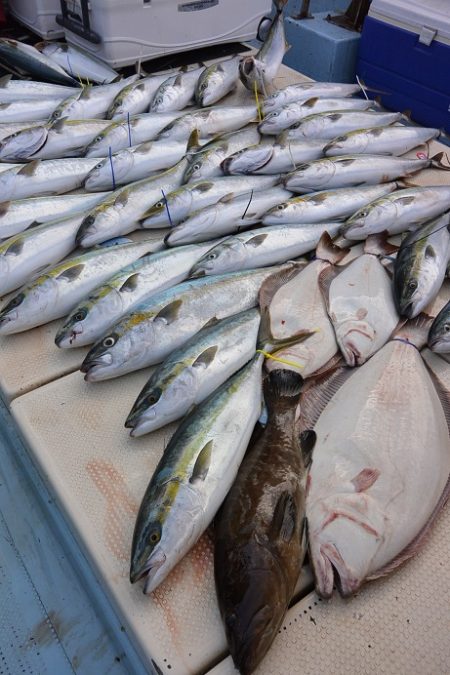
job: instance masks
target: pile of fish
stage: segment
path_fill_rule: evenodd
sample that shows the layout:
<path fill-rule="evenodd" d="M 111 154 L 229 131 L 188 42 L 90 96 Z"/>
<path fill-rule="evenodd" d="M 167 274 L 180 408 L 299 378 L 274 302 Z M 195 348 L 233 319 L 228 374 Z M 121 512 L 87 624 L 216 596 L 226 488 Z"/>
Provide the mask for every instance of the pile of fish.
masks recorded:
<path fill-rule="evenodd" d="M 308 82 L 270 93 L 286 47 L 282 16 L 284 0 L 280 0 L 259 54 L 177 73 L 121 80 L 54 45 L 41 45 L 39 55 L 10 40 L 0 41 L 0 57 L 55 84 L 5 79 L 0 84 L 0 296 L 7 296 L 0 312 L 0 336 L 13 335 L 62 318 L 54 339 L 59 349 L 90 347 L 80 369 L 89 383 L 114 378 L 152 365 L 156 368 L 123 421 L 134 437 L 180 421 L 149 483 L 138 514 L 132 545 L 131 583 L 144 579 L 146 594 L 157 587 L 215 519 L 215 571 L 218 598 L 233 659 L 241 673 L 251 673 L 269 649 L 293 597 L 307 546 L 319 595 L 330 597 L 335 583 L 343 595 L 353 594 L 366 581 L 386 574 L 416 553 L 450 492 L 449 394 L 442 372 L 420 354 L 426 342 L 435 353 L 450 353 L 450 293 L 445 279 L 450 259 L 450 186 L 418 186 L 405 181 L 426 167 L 447 168 L 443 155 L 404 155 L 438 137 L 440 131 L 404 124 L 401 114 L 382 111 L 371 101 L 357 97 L 360 85 Z M 250 91 L 244 105 L 216 104 L 238 85 L 239 78 Z M 73 75 L 106 84 L 76 87 Z M 267 405 L 267 422 L 260 423 L 263 402 Z M 59 73 L 70 63 L 72 75 Z"/>

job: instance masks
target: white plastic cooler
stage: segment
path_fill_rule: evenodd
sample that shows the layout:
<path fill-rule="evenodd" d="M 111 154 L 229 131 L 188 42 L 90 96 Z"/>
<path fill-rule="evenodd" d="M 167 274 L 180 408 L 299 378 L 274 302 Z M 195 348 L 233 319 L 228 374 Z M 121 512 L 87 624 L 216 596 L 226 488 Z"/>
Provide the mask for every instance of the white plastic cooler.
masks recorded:
<path fill-rule="evenodd" d="M 57 19 L 64 27 L 67 40 L 93 53 L 114 67 L 123 66 L 176 52 L 183 52 L 205 46 L 253 39 L 256 35 L 260 19 L 271 10 L 271 0 L 186 0 L 89 0 L 65 0 L 62 4 L 63 14 Z"/>
<path fill-rule="evenodd" d="M 56 15 L 61 11 L 60 0 L 9 0 L 8 4 L 10 13 L 21 23 L 28 27 L 32 31 L 45 39 L 53 39 L 62 37 L 64 34 L 63 28 L 56 23 Z"/>

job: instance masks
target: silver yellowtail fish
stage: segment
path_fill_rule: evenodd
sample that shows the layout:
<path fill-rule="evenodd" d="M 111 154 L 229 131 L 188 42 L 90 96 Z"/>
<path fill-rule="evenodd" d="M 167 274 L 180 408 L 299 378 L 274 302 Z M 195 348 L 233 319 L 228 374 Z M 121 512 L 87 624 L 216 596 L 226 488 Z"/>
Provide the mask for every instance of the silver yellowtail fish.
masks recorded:
<path fill-rule="evenodd" d="M 450 208 L 450 186 L 436 186 L 416 187 L 397 190 L 391 194 L 377 199 L 356 211 L 346 222 L 341 231 L 348 240 L 363 240 L 369 235 L 386 231 L 391 235 L 400 233 L 409 229 L 415 229 L 421 224 L 434 217 L 439 215 Z"/>
<path fill-rule="evenodd" d="M 105 119 L 108 110 L 116 95 L 125 87 L 138 79 L 138 75 L 133 75 L 125 79 L 109 84 L 94 86 L 87 86 L 82 89 L 80 93 L 69 97 L 60 104 L 55 110 L 52 115 L 53 120 L 64 118 L 75 120 L 99 118 Z"/>
<path fill-rule="evenodd" d="M 399 314 L 410 319 L 416 317 L 437 296 L 445 277 L 450 254 L 450 215 L 448 212 L 430 221 L 408 235 L 403 241 L 398 252 L 394 265 L 394 297 Z"/>
<path fill-rule="evenodd" d="M 440 353 L 450 353 L 450 300 L 442 309 L 433 321 L 428 337 L 428 346 L 433 352 Z"/>
<path fill-rule="evenodd" d="M 266 213 L 262 221 L 264 225 L 269 225 L 285 223 L 317 223 L 332 219 L 340 219 L 352 214 L 359 208 L 378 198 L 393 192 L 396 188 L 396 183 L 392 182 L 374 186 L 363 186 L 315 192 L 299 197 L 294 197 L 276 206 Z"/>
<path fill-rule="evenodd" d="M 39 51 L 66 71 L 72 77 L 77 80 L 83 79 L 100 84 L 107 84 L 119 78 L 119 74 L 103 61 L 94 57 L 92 54 L 71 44 L 56 42 L 48 42 L 44 41 L 35 45 Z"/>
<path fill-rule="evenodd" d="M 253 56 L 247 56 L 243 58 L 240 64 L 239 69 L 240 78 L 245 87 L 252 92 L 257 88 L 259 92 L 265 95 L 272 93 L 274 88 L 274 81 L 282 62 L 284 55 L 289 48 L 285 35 L 283 10 L 288 0 L 274 0 L 276 12 L 266 38 L 263 45 L 257 53 Z"/>
<path fill-rule="evenodd" d="M 215 325 L 203 329 L 189 340 L 184 346 L 170 354 L 163 364 L 156 369 L 140 393 L 124 425 L 131 430 L 131 436 L 137 437 L 153 431 L 182 417 L 202 402 L 238 370 L 251 360 L 255 353 L 260 321 L 260 315 L 256 308 L 222 320 Z"/>
<path fill-rule="evenodd" d="M 348 366 L 360 366 L 383 346 L 392 335 L 399 321 L 393 297 L 391 280 L 377 255 L 391 254 L 396 248 L 390 248 L 380 235 L 372 235 L 365 243 L 364 253 L 339 271 L 337 267 L 324 269 L 319 278 L 319 283 L 327 305 L 327 310 L 334 328 L 337 342 Z"/>
<path fill-rule="evenodd" d="M 201 329 L 219 320 L 257 306 L 259 289 L 263 281 L 276 269 L 267 268 L 202 279 L 190 280 L 161 292 L 138 306 L 113 327 L 92 348 L 86 357 L 81 368 L 86 380 L 93 381 L 108 379 L 161 362 L 175 349 L 179 348 Z"/>
<path fill-rule="evenodd" d="M 221 167 L 224 174 L 263 174 L 267 175 L 283 173 L 294 170 L 301 163 L 322 157 L 322 151 L 325 141 L 320 139 L 284 140 L 281 135 L 273 144 L 265 141 L 248 147 L 229 155 L 222 163 Z"/>
<path fill-rule="evenodd" d="M 352 131 L 330 141 L 324 149 L 324 155 L 333 156 L 364 153 L 369 154 L 379 154 L 402 155 L 416 147 L 427 143 L 440 135 L 440 129 L 427 128 L 412 126 L 386 126 Z"/>
<path fill-rule="evenodd" d="M 108 126 L 108 121 L 100 120 L 64 120 L 46 123 L 19 131 L 3 139 L 0 144 L 0 161 L 19 161 L 37 159 L 55 159 L 82 155 L 87 144 Z"/>
<path fill-rule="evenodd" d="M 258 356 L 226 382 L 190 415 L 186 417 L 169 443 L 155 471 L 141 503 L 134 531 L 131 558 L 130 580 L 133 584 L 144 577 L 146 594 L 152 592 L 196 542 L 212 521 L 235 478 L 257 420 L 261 411 L 261 383 L 262 355 Z"/>
<path fill-rule="evenodd" d="M 52 268 L 22 288 L 0 311 L 0 335 L 7 335 L 25 331 L 66 315 L 80 300 L 97 286 L 124 267 L 140 257 L 160 248 L 160 238 L 155 240 L 124 244 L 91 251 L 65 261 Z"/>
<path fill-rule="evenodd" d="M 186 142 L 172 141 L 148 141 L 139 145 L 119 151 L 106 158 L 102 159 L 89 173 L 84 182 L 84 188 L 89 191 L 115 189 L 120 186 L 135 182 L 149 177 L 152 173 L 170 168 L 180 161 L 186 153 Z"/>
<path fill-rule="evenodd" d="M 174 120 L 161 131 L 158 136 L 158 140 L 187 140 L 190 134 L 194 129 L 198 129 L 202 137 L 208 137 L 235 131 L 256 120 L 257 111 L 255 105 L 242 105 L 240 106 L 217 106 L 187 113 Z"/>
<path fill-rule="evenodd" d="M 159 87 L 167 78 L 169 74 L 158 74 L 143 78 L 127 85 L 115 97 L 108 111 L 107 116 L 109 119 L 120 120 L 126 119 L 128 115 L 134 115 L 146 112 L 155 94 Z"/>
<path fill-rule="evenodd" d="M 40 121 L 45 121 L 49 119 L 60 102 L 54 98 L 43 99 L 22 99 L 15 101 L 0 104 L 0 124 Z"/>
<path fill-rule="evenodd" d="M 156 92 L 150 106 L 149 111 L 158 113 L 182 110 L 189 105 L 194 103 L 195 88 L 199 77 L 204 69 L 204 64 L 200 67 L 184 72 L 180 72 L 173 76 L 167 78 L 160 86 Z"/>
<path fill-rule="evenodd" d="M 12 79 L 12 76 L 8 74 L 0 78 L 0 103 L 5 103 L 14 102 L 23 99 L 33 99 L 52 98 L 56 99 L 55 106 L 61 101 L 74 93 L 74 86 L 66 86 L 38 81 L 18 79 Z"/>
<path fill-rule="evenodd" d="M 28 281 L 31 277 L 56 264 L 75 249 L 75 237 L 84 216 L 83 212 L 61 219 L 33 227 L 8 239 L 0 244 L 0 297 L 19 288 Z"/>
<path fill-rule="evenodd" d="M 214 204 L 227 195 L 240 195 L 254 190 L 256 192 L 276 185 L 279 181 L 279 176 L 253 176 L 239 177 L 219 177 L 193 183 L 189 183 L 166 195 L 165 199 L 159 201 L 142 216 L 142 228 L 157 228 L 177 225 L 188 217 L 195 210 Z"/>
<path fill-rule="evenodd" d="M 269 411 L 268 424 L 256 441 L 249 447 L 236 479 L 215 522 L 215 543 L 214 556 L 216 589 L 229 647 L 235 665 L 239 672 L 248 675 L 256 669 L 279 632 L 294 593 L 306 551 L 305 497 L 307 482 L 307 468 L 310 462 L 310 454 L 305 442 L 300 444 L 295 428 L 295 417 L 303 381 L 301 375 L 276 370 L 264 381 L 264 395 Z"/>
<path fill-rule="evenodd" d="M 191 272 L 191 278 L 233 272 L 282 263 L 296 258 L 315 249 L 323 233 L 327 231 L 332 238 L 339 231 L 340 223 L 323 223 L 275 225 L 246 231 L 228 237 L 209 251 L 193 268 Z"/>
<path fill-rule="evenodd" d="M 314 114 L 325 112 L 348 110 L 367 110 L 373 105 L 373 101 L 359 98 L 325 98 L 316 97 L 303 101 L 294 102 L 267 114 L 263 119 L 259 125 L 259 130 L 261 134 L 276 135 L 287 129 L 304 118 Z"/>
<path fill-rule="evenodd" d="M 267 97 L 264 101 L 264 110 L 265 114 L 294 102 L 301 101 L 305 101 L 314 97 L 343 98 L 348 97 L 361 92 L 361 87 L 357 84 L 352 84 L 328 82 L 302 82 L 290 85 L 282 89 Z"/>
<path fill-rule="evenodd" d="M 7 38 L 0 38 L 0 60 L 15 69 L 18 68 L 28 74 L 38 79 L 57 84 L 76 87 L 80 84 L 73 78 L 62 68 L 48 57 L 40 52 L 34 47 L 23 42 Z"/>
<path fill-rule="evenodd" d="M 168 246 L 177 246 L 184 243 L 191 243 L 209 240 L 214 237 L 236 233 L 260 222 L 264 213 L 272 207 L 290 197 L 291 193 L 280 187 L 274 187 L 259 192 L 249 193 L 233 198 L 225 197 L 218 202 L 193 213 L 189 218 L 179 225 L 172 228 L 164 240 Z"/>
<path fill-rule="evenodd" d="M 399 121 L 402 117 L 402 113 L 379 112 L 371 111 L 337 110 L 337 111 L 318 113 L 304 118 L 297 123 L 291 126 L 287 134 L 287 138 L 310 138 L 333 139 L 349 131 L 359 129 L 370 127 L 381 127 L 392 124 Z"/>
<path fill-rule="evenodd" d="M 72 158 L 70 159 L 40 160 L 34 160 L 27 164 L 0 173 L 0 193 L 2 200 L 15 200 L 38 196 L 62 194 L 80 187 L 89 171 L 94 167 L 97 161 L 95 158 Z"/>
<path fill-rule="evenodd" d="M 260 136 L 257 130 L 256 124 L 251 124 L 238 131 L 233 131 L 215 138 L 200 148 L 197 153 L 192 156 L 192 160 L 185 173 L 183 183 L 198 181 L 223 175 L 222 164 L 225 159 L 230 155 L 246 147 L 251 144 L 260 142 Z"/>
<path fill-rule="evenodd" d="M 167 250 L 145 256 L 123 269 L 114 276 L 108 279 L 106 283 L 97 287 L 75 307 L 58 332 L 55 341 L 58 347 L 67 348 L 83 346 L 96 342 L 113 325 L 119 321 L 122 316 L 130 312 L 138 304 L 155 294 L 182 282 L 187 278 L 192 267 L 203 254 L 213 246 L 215 242 L 207 242 L 206 244 L 178 247 L 172 250 Z"/>
<path fill-rule="evenodd" d="M 320 159 L 303 164 L 285 178 L 284 183 L 288 190 L 301 193 L 325 189 L 355 186 L 360 185 L 372 185 L 392 181 L 402 177 L 406 177 L 432 165 L 435 158 L 427 159 L 411 159 L 377 155 L 350 155 L 341 157 Z"/>
<path fill-rule="evenodd" d="M 120 234 L 125 234 L 136 229 L 138 220 L 144 217 L 147 211 L 156 200 L 160 199 L 181 185 L 184 173 L 188 164 L 190 151 L 197 149 L 195 133 L 188 145 L 187 154 L 173 167 L 164 172 L 130 184 L 116 190 L 105 200 L 101 202 L 87 215 L 80 228 L 77 238 L 77 243 L 86 248 L 94 244 L 105 241 Z M 98 162 L 93 159 L 91 161 Z"/>
<path fill-rule="evenodd" d="M 195 99 L 198 105 L 203 106 L 209 106 L 215 104 L 229 93 L 236 88 L 239 80 L 239 70 L 240 56 L 234 56 L 229 59 L 213 64 L 205 68 L 198 79 L 195 91 Z"/>
<path fill-rule="evenodd" d="M 41 121 L 27 122 L 10 123 L 6 124 L 0 124 L 0 140 L 3 140 L 5 138 L 25 129 L 36 126 L 42 126 L 42 119 Z"/>
<path fill-rule="evenodd" d="M 330 598 L 335 583 L 343 597 L 353 595 L 365 581 L 384 576 L 419 552 L 432 525 L 449 495 L 450 443 L 448 427 L 441 403 L 419 352 L 425 342 L 429 321 L 424 324 L 406 325 L 399 336 L 391 341 L 352 374 L 327 404 L 314 427 L 317 436 L 310 473 L 310 484 L 306 502 L 310 554 L 319 596 Z"/>
<path fill-rule="evenodd" d="M 73 194 L 61 196 L 39 197 L 4 202 L 0 203 L 0 239 L 5 239 L 25 230 L 30 226 L 44 223 L 89 209 L 106 197 L 108 192 L 92 194 Z"/>
<path fill-rule="evenodd" d="M 95 138 L 87 147 L 85 153 L 85 157 L 107 157 L 111 153 L 154 139 L 162 129 L 180 114 L 179 112 L 171 112 L 167 113 L 146 113 L 130 117 L 130 120 L 111 122 L 108 127 Z"/>

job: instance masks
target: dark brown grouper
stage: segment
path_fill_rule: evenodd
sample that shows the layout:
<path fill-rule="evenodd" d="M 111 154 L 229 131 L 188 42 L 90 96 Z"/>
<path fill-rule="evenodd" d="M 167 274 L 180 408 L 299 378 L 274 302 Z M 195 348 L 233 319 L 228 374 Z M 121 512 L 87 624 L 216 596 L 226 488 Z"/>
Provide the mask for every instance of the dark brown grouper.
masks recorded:
<path fill-rule="evenodd" d="M 244 459 L 235 482 L 222 508 L 216 524 L 215 563 L 216 588 L 230 651 L 236 666 L 243 675 L 253 672 L 266 653 L 279 630 L 292 597 L 305 555 L 305 541 L 304 522 L 306 477 L 314 433 L 308 431 L 301 448 L 295 428 L 295 414 L 303 381 L 299 374 L 286 370 L 274 370 L 266 379 L 264 389 L 269 416 L 267 426 L 251 447 Z"/>

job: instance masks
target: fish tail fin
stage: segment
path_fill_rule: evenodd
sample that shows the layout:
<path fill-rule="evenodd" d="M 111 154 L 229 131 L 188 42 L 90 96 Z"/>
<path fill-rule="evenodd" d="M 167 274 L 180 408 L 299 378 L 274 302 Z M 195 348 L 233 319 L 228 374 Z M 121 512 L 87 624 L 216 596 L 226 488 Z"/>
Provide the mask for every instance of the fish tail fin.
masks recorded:
<path fill-rule="evenodd" d="M 416 317 L 403 324 L 400 328 L 393 336 L 393 340 L 401 341 L 412 344 L 419 350 L 426 344 L 428 337 L 429 330 L 434 319 L 425 313 L 421 313 Z"/>
<path fill-rule="evenodd" d="M 349 253 L 350 249 L 341 247 L 333 243 L 329 233 L 325 231 L 322 235 L 316 249 L 316 257 L 334 264 L 339 262 Z"/>
<path fill-rule="evenodd" d="M 430 158 L 431 166 L 443 170 L 450 171 L 450 161 L 449 157 L 446 152 L 439 152 Z M 444 156 L 447 163 L 444 163 Z"/>
<path fill-rule="evenodd" d="M 304 380 L 300 374 L 291 370 L 277 369 L 270 372 L 264 383 L 264 396 L 269 409 L 274 406 L 283 403 L 293 407 L 297 406 L 299 397 L 302 390 Z"/>
<path fill-rule="evenodd" d="M 296 276 L 304 266 L 294 263 L 288 267 L 276 272 L 268 277 L 261 286 L 259 294 L 259 302 L 261 313 L 261 326 L 258 338 L 259 344 L 263 346 L 273 344 L 275 340 L 272 335 L 270 323 L 270 316 L 269 309 L 273 298 L 278 290 Z"/>
<path fill-rule="evenodd" d="M 364 245 L 364 252 L 378 256 L 388 256 L 398 251 L 398 246 L 391 244 L 388 240 L 389 232 L 386 230 L 380 233 L 374 234 L 368 236 Z"/>
<path fill-rule="evenodd" d="M 273 0 L 276 10 L 277 14 L 281 14 L 287 4 L 288 0 Z"/>

